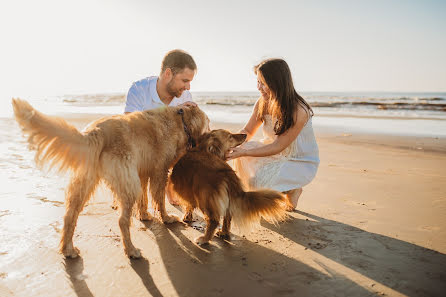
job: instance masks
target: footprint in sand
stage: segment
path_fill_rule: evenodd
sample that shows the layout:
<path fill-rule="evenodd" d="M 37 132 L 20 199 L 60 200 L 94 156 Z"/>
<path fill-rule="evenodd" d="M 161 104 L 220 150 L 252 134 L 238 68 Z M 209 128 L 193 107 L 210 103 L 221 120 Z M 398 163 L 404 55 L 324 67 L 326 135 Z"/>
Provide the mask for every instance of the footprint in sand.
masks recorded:
<path fill-rule="evenodd" d="M 440 227 L 436 226 L 421 226 L 417 228 L 418 230 L 425 231 L 436 231 L 440 230 Z"/>
<path fill-rule="evenodd" d="M 64 202 L 60 201 L 49 200 L 47 197 L 39 196 L 34 193 L 29 193 L 27 196 L 28 198 L 35 199 L 39 200 L 44 203 L 51 203 L 55 206 L 60 207 L 64 205 Z"/>
<path fill-rule="evenodd" d="M 321 242 L 311 243 L 312 242 L 308 243 L 309 247 L 313 249 L 323 249 L 327 247 L 329 245 L 326 243 L 319 243 Z"/>
<path fill-rule="evenodd" d="M 194 229 L 200 231 L 204 231 L 205 229 L 205 225 L 204 225 L 200 222 L 195 221 L 197 222 L 193 222 L 189 225 Z"/>
<path fill-rule="evenodd" d="M 18 160 L 23 160 L 23 156 L 18 154 L 12 154 L 10 155 Z"/>
<path fill-rule="evenodd" d="M 52 226 L 57 233 L 60 233 L 61 229 L 60 227 L 60 223 L 57 221 L 55 222 L 54 222 L 48 225 Z"/>

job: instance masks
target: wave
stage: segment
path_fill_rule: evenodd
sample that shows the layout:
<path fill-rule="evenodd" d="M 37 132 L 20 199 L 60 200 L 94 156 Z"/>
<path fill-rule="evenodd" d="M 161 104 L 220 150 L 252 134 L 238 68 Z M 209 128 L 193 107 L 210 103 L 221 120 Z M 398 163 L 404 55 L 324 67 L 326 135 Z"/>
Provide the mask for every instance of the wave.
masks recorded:
<path fill-rule="evenodd" d="M 323 108 L 372 108 L 382 110 L 411 110 L 446 111 L 446 93 L 424 93 L 420 94 L 416 93 L 411 94 L 375 93 L 317 93 L 302 93 L 303 97 L 307 100 L 312 107 Z M 253 106 L 258 99 L 258 94 L 254 92 L 193 92 L 194 101 L 201 105 L 234 106 Z M 122 93 L 114 93 L 112 94 L 67 95 L 60 97 L 63 103 L 76 106 L 106 105 L 125 104 L 126 95 Z"/>
<path fill-rule="evenodd" d="M 358 102 L 335 102 L 331 103 L 327 102 L 311 102 L 311 107 L 323 107 L 327 108 L 340 107 L 347 107 L 364 106 L 375 107 L 382 110 L 394 109 L 415 110 L 421 110 L 442 111 L 446 111 L 446 103 L 428 103 L 424 102 L 420 103 L 415 103 L 395 102 L 391 103 L 375 102 L 362 101 Z"/>
<path fill-rule="evenodd" d="M 124 103 L 126 99 L 126 95 L 121 93 L 116 94 L 97 94 L 75 95 L 66 95 L 61 97 L 62 102 L 70 104 L 79 105 L 79 104 L 83 105 L 88 104 L 86 105 L 102 104 L 100 103 L 111 104 L 119 104 Z"/>
<path fill-rule="evenodd" d="M 390 110 L 394 109 L 403 110 L 418 110 L 441 111 L 446 111 L 446 103 L 440 103 L 418 102 L 417 103 L 411 102 L 383 102 L 361 101 L 344 101 L 330 102 L 312 101 L 308 101 L 312 107 L 323 108 L 346 108 L 365 107 L 376 108 L 382 110 Z M 241 102 L 241 101 L 232 100 L 218 101 L 214 100 L 206 101 L 207 100 L 200 101 L 196 100 L 197 103 L 207 105 L 232 106 L 253 106 L 255 103 L 255 101 L 246 102 L 246 101 Z"/>

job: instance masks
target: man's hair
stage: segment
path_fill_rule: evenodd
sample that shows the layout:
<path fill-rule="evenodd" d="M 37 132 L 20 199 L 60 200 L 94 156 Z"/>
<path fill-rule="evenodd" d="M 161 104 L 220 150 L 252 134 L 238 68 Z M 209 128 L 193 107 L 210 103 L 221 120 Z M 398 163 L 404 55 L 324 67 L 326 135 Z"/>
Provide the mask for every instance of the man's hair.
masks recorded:
<path fill-rule="evenodd" d="M 175 49 L 168 52 L 164 57 L 162 61 L 161 68 L 161 74 L 168 68 L 172 69 L 171 70 L 174 75 L 180 72 L 186 68 L 196 71 L 197 67 L 191 55 L 184 51 L 179 49 Z"/>

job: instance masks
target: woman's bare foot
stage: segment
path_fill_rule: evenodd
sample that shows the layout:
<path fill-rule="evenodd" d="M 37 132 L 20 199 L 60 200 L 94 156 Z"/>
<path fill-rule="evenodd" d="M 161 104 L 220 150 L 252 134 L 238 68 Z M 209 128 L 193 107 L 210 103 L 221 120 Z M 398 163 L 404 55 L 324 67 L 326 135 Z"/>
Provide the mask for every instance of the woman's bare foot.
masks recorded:
<path fill-rule="evenodd" d="M 303 189 L 301 188 L 297 188 L 299 189 L 296 189 L 285 192 L 286 196 L 288 199 L 288 204 L 286 208 L 287 211 L 292 211 L 296 209 L 298 202 L 299 199 L 303 191 Z"/>

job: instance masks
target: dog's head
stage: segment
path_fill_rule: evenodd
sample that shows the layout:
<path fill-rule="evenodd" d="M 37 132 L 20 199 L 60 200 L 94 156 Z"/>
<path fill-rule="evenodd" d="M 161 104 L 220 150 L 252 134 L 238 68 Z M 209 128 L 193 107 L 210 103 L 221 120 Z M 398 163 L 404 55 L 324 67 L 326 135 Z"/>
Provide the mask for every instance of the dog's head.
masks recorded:
<path fill-rule="evenodd" d="M 221 129 L 217 130 L 213 130 L 210 132 L 203 135 L 199 138 L 198 150 L 208 152 L 217 156 L 222 159 L 225 159 L 225 154 L 231 149 L 238 146 L 246 140 L 247 134 L 233 134 L 227 130 Z"/>
<path fill-rule="evenodd" d="M 184 120 L 187 127 L 190 131 L 191 135 L 194 139 L 198 139 L 203 134 L 210 131 L 210 121 L 206 114 L 197 106 L 180 107 L 184 110 Z M 179 110 L 180 108 L 176 108 Z"/>

